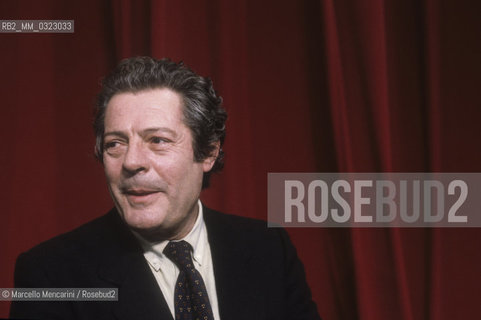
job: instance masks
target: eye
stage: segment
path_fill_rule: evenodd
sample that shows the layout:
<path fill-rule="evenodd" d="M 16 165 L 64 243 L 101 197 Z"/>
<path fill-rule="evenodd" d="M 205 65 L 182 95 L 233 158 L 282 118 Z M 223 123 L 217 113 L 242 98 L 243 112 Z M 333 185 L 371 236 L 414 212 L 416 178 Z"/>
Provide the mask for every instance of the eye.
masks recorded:
<path fill-rule="evenodd" d="M 114 140 L 115 141 L 106 142 L 104 145 L 104 149 L 106 150 L 114 148 L 118 146 L 119 146 L 120 143 L 119 142 Z"/>
<path fill-rule="evenodd" d="M 163 152 L 167 150 L 170 146 L 172 141 L 169 139 L 163 136 L 152 136 L 147 139 L 147 140 L 150 146 L 150 149 L 154 151 L 161 151 Z"/>
<path fill-rule="evenodd" d="M 125 145 L 126 144 L 121 141 L 117 140 L 112 140 L 104 143 L 104 151 L 108 154 L 114 156 L 118 156 L 123 153 Z"/>
<path fill-rule="evenodd" d="M 151 140 L 151 143 L 158 144 L 165 142 L 166 142 L 165 139 L 164 139 L 160 137 L 153 137 L 149 140 Z"/>
<path fill-rule="evenodd" d="M 104 144 L 104 149 L 108 149 L 116 146 L 117 142 L 113 141 L 114 142 L 109 142 Z"/>
<path fill-rule="evenodd" d="M 149 141 L 153 144 L 162 144 L 170 142 L 172 142 L 168 139 L 163 137 L 155 136 L 154 136 L 149 139 Z"/>

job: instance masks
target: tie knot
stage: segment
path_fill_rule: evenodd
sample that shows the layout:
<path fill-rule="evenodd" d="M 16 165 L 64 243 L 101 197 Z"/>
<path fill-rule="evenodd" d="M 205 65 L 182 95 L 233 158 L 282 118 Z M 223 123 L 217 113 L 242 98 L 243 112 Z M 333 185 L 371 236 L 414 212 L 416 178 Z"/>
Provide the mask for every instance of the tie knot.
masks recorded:
<path fill-rule="evenodd" d="M 171 241 L 169 242 L 163 251 L 163 253 L 181 269 L 190 268 L 188 269 L 194 268 L 191 253 L 193 249 L 191 245 L 187 241 L 182 240 L 177 242 Z"/>

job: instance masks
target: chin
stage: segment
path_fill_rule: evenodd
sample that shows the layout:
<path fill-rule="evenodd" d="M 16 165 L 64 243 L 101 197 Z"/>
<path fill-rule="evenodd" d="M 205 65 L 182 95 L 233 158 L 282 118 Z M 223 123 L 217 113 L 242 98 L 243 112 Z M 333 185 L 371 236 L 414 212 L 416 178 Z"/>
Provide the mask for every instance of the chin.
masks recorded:
<path fill-rule="evenodd" d="M 126 213 L 124 210 L 123 218 L 126 223 L 132 228 L 139 231 L 143 230 L 148 231 L 155 229 L 161 228 L 163 223 L 165 219 L 164 215 L 147 211 L 132 210 L 128 210 Z"/>
<path fill-rule="evenodd" d="M 174 238 L 178 231 L 178 226 L 174 226 L 164 223 L 157 221 L 130 221 L 126 221 L 131 230 L 135 231 L 145 239 L 152 242 L 155 242 Z"/>

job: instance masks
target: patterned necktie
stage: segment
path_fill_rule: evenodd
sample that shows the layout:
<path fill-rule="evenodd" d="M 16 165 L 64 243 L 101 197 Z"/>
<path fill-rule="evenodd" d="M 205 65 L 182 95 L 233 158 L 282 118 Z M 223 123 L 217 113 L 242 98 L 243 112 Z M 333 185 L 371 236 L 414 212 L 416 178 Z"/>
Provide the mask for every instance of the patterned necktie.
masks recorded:
<path fill-rule="evenodd" d="M 175 320 L 212 320 L 214 319 L 211 307 L 205 285 L 200 274 L 195 268 L 191 257 L 192 247 L 188 242 L 184 241 L 175 242 L 170 241 L 163 252 L 166 256 L 176 264 L 180 271 L 175 287 L 174 293 L 175 315 Z"/>

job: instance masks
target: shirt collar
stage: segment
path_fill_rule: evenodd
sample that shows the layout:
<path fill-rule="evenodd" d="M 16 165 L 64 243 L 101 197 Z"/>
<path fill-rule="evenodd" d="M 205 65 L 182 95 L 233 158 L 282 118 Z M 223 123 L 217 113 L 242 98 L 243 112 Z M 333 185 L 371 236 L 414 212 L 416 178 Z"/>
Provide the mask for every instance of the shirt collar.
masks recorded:
<path fill-rule="evenodd" d="M 203 216 L 203 207 L 201 201 L 198 199 L 198 214 L 193 227 L 187 235 L 181 239 L 175 241 L 179 241 L 183 240 L 189 243 L 193 248 L 193 257 L 194 261 L 201 265 L 204 263 L 203 258 L 205 255 L 207 237 L 206 234 L 206 228 Z M 170 260 L 162 253 L 170 240 L 167 240 L 155 243 L 150 242 L 135 232 L 133 232 L 138 239 L 144 251 L 144 256 L 152 267 L 158 272 L 161 267 L 166 260 Z"/>

